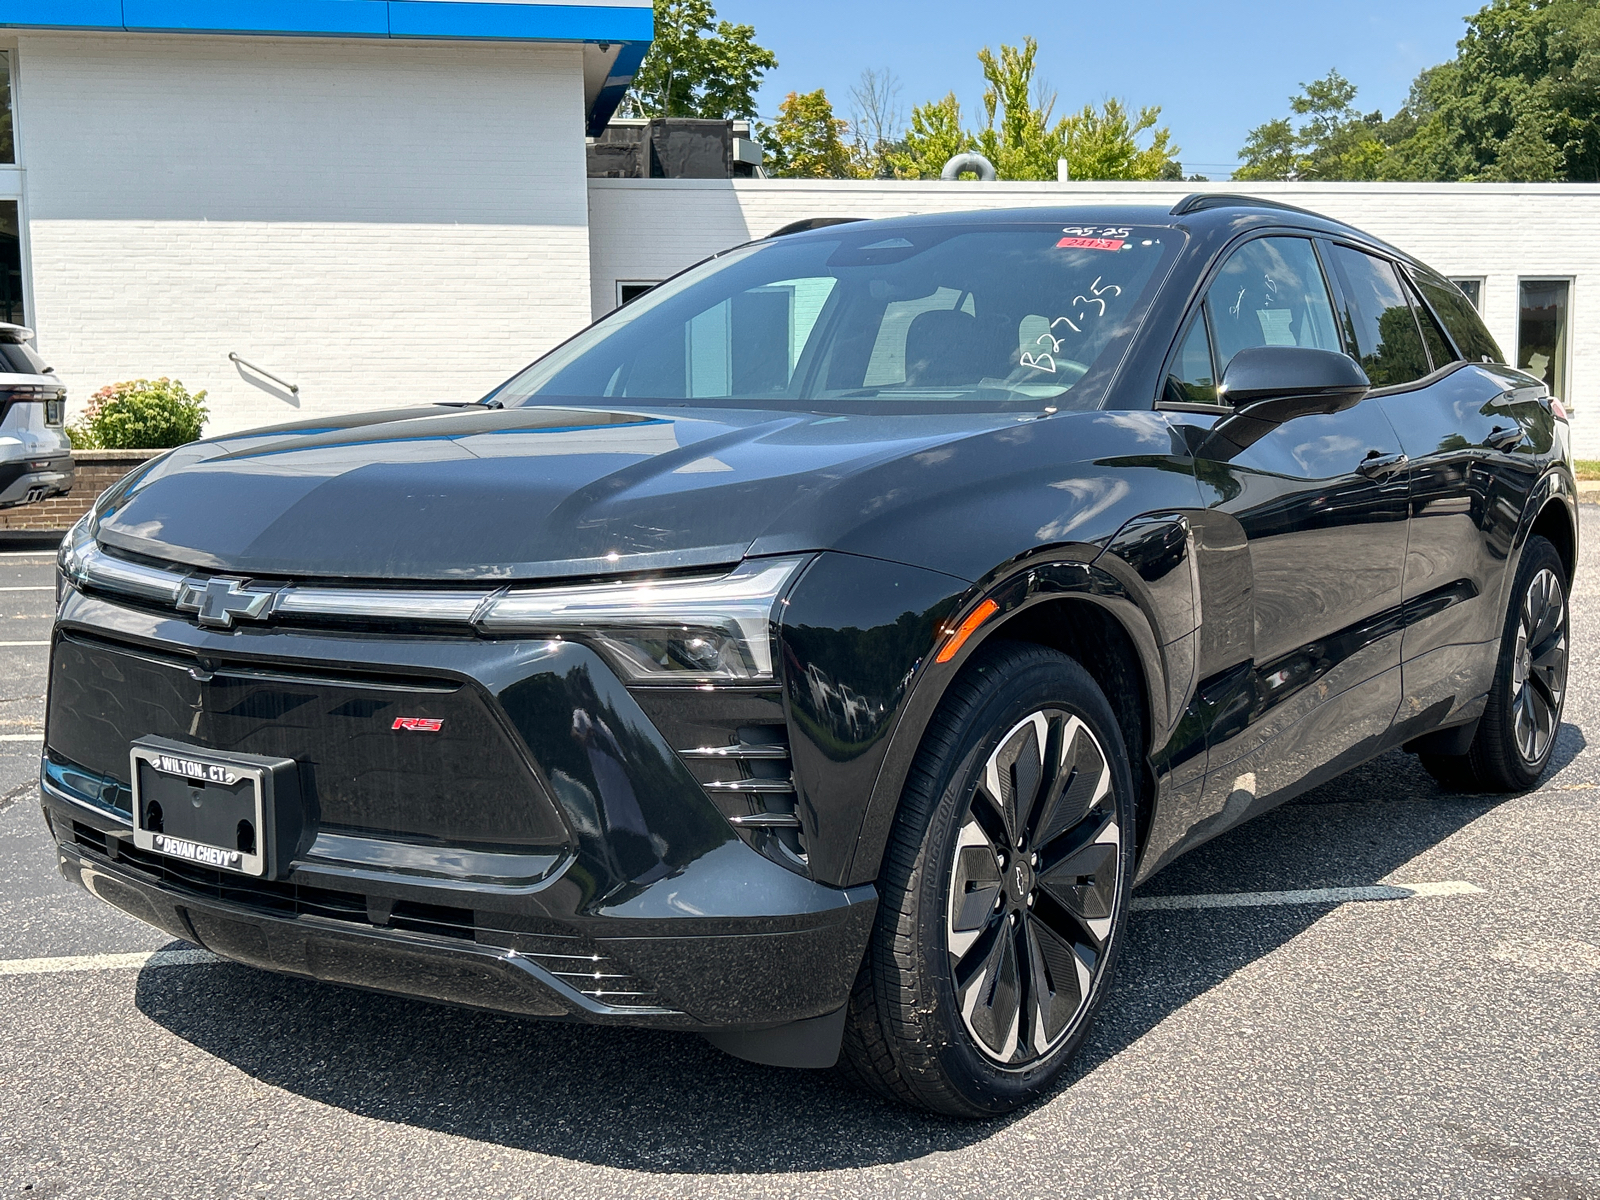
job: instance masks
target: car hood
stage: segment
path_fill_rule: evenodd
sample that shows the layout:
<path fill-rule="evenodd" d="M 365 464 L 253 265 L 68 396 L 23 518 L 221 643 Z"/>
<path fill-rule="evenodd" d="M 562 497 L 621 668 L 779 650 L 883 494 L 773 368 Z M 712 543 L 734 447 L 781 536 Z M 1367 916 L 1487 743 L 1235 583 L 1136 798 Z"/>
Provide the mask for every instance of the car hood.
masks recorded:
<path fill-rule="evenodd" d="M 564 577 L 736 562 L 744 554 L 841 548 L 850 531 L 883 505 L 907 502 L 907 488 L 870 482 L 886 465 L 924 459 L 940 445 L 1001 437 L 1020 425 L 1016 413 L 868 416 L 716 409 L 488 408 L 431 406 L 286 426 L 191 443 L 131 474 L 100 501 L 97 536 L 105 545 L 159 559 L 248 575 L 299 578 L 479 580 Z"/>

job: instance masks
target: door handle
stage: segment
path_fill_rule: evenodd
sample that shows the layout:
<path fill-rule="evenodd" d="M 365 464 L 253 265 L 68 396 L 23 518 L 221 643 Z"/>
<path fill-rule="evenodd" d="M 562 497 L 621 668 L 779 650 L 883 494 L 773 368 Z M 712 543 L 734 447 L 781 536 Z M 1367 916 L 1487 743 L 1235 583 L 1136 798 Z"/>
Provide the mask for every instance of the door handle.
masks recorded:
<path fill-rule="evenodd" d="M 1382 480 L 1405 468 L 1409 461 L 1408 455 L 1402 453 L 1383 455 L 1374 450 L 1357 465 L 1357 472 L 1371 479 Z"/>
<path fill-rule="evenodd" d="M 1520 445 L 1524 437 L 1524 432 L 1520 426 L 1515 424 L 1508 428 L 1494 426 L 1484 440 L 1484 445 L 1492 450 L 1508 451 Z"/>

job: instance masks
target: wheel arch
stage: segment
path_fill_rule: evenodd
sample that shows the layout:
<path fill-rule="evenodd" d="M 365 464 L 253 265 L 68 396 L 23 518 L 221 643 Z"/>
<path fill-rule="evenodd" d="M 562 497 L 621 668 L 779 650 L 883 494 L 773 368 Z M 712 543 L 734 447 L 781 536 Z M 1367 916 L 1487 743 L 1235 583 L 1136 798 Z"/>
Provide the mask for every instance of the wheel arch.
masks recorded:
<path fill-rule="evenodd" d="M 1016 565 L 969 590 L 947 624 L 950 631 L 990 600 L 998 607 L 995 616 L 984 622 L 947 663 L 936 662 L 936 646 L 913 688 L 868 797 L 848 874 L 850 884 L 876 879 L 909 771 L 930 721 L 949 688 L 976 654 L 998 641 L 1019 641 L 1055 648 L 1080 663 L 1102 689 L 1119 721 L 1139 791 L 1139 833 L 1148 826 L 1157 794 L 1150 760 L 1157 739 L 1169 729 L 1167 652 L 1143 597 L 1095 560 L 1100 548 L 1085 545 L 1078 559 L 1034 560 Z"/>
<path fill-rule="evenodd" d="M 1567 571 L 1569 589 L 1577 567 L 1579 530 L 1575 482 L 1563 466 L 1558 466 L 1541 477 L 1529 492 L 1510 545 L 1507 549 L 1500 598 L 1502 611 L 1509 602 L 1512 586 L 1528 539 L 1537 534 L 1552 542 Z"/>
<path fill-rule="evenodd" d="M 1549 497 L 1539 509 L 1530 528 L 1528 536 L 1543 536 L 1552 543 L 1560 556 L 1566 570 L 1569 586 L 1575 575 L 1577 563 L 1577 527 L 1575 517 L 1568 503 L 1564 503 L 1562 498 Z"/>

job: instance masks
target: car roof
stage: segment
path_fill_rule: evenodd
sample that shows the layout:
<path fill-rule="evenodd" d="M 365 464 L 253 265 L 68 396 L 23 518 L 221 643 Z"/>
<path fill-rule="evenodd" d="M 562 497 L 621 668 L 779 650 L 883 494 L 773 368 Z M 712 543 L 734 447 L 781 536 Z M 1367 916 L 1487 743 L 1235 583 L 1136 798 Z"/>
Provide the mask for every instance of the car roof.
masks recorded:
<path fill-rule="evenodd" d="M 1104 204 L 1012 206 L 918 214 L 863 220 L 858 223 L 884 229 L 961 225 L 976 227 L 1052 223 L 1067 225 L 1123 224 L 1174 228 L 1201 234 L 1209 241 L 1258 228 L 1292 228 L 1357 241 L 1409 262 L 1415 262 L 1412 256 L 1355 227 L 1313 211 L 1274 201 L 1233 193 L 1193 193 L 1172 204 Z M 857 220 L 832 218 L 826 220 L 800 221 L 774 232 L 773 237 L 837 237 L 839 224 L 857 224 Z"/>

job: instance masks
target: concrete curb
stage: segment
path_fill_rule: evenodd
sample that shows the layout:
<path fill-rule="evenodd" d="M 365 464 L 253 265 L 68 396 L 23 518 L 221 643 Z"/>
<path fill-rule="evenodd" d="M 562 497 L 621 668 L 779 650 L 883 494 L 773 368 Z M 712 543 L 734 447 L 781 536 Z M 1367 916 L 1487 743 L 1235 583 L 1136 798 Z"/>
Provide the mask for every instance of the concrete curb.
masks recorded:
<path fill-rule="evenodd" d="M 1578 503 L 1592 504 L 1600 503 L 1600 481 L 1581 481 L 1576 484 Z"/>

